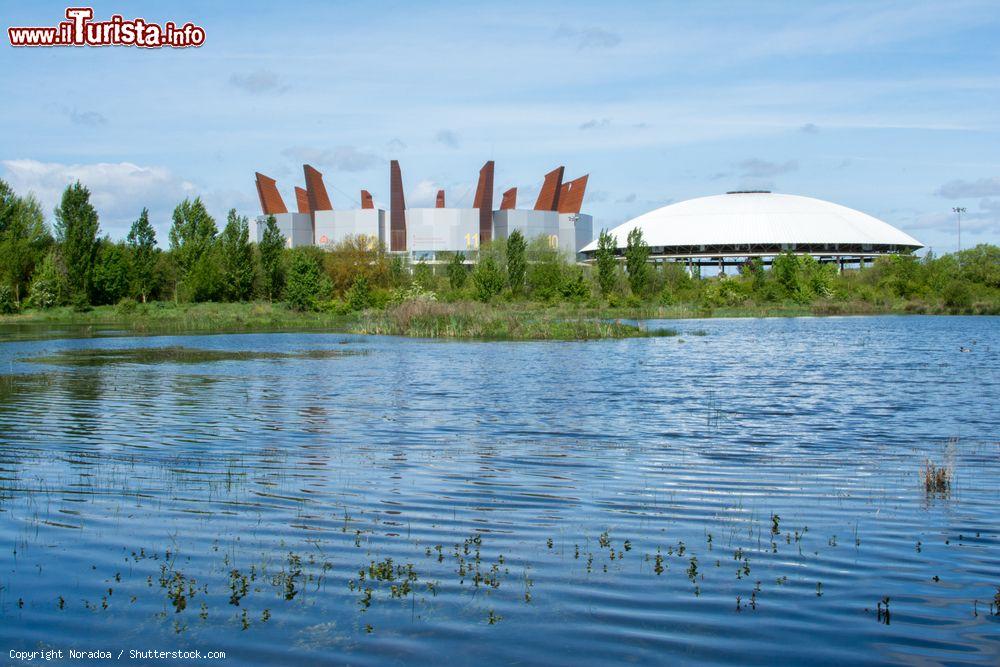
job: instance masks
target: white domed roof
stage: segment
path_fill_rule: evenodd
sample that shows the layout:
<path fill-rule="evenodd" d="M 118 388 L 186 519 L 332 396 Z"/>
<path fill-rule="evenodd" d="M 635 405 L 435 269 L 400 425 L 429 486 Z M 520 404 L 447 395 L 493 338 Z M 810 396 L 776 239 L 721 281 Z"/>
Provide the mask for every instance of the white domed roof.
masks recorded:
<path fill-rule="evenodd" d="M 611 230 L 619 248 L 625 247 L 629 232 L 636 227 L 641 227 L 645 241 L 650 247 L 751 246 L 860 246 L 909 248 L 916 249 L 923 246 L 919 241 L 887 223 L 859 211 L 826 201 L 802 196 L 764 192 L 735 192 L 726 194 L 691 199 L 663 207 L 639 216 Z M 583 248 L 582 252 L 594 252 L 597 246 L 596 240 Z"/>

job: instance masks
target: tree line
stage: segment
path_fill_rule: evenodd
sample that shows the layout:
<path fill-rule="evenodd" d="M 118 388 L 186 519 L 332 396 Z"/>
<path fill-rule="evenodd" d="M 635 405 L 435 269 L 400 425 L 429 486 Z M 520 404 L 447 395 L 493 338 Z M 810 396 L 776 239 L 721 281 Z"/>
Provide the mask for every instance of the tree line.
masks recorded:
<path fill-rule="evenodd" d="M 519 230 L 483 246 L 473 255 L 450 253 L 441 264 L 411 264 L 362 238 L 350 238 L 330 248 L 307 247 L 288 249 L 273 217 L 267 218 L 259 244 L 249 238 L 249 220 L 230 209 L 222 231 L 199 198 L 186 199 L 174 208 L 166 251 L 160 248 L 147 210 L 143 208 L 122 242 L 101 234 L 99 218 L 86 187 L 77 181 L 64 190 L 50 231 L 39 203 L 32 195 L 19 196 L 0 179 L 0 312 L 69 305 L 82 310 L 98 305 L 171 301 L 178 302 L 280 300 L 295 309 L 343 312 L 386 307 L 410 298 L 430 298 L 453 301 L 572 303 L 596 307 L 636 307 L 652 305 L 693 304 L 707 308 L 778 304 L 859 303 L 882 309 L 903 303 L 917 311 L 1000 312 L 1000 248 L 988 244 L 945 256 L 898 255 L 880 258 L 869 269 L 838 272 L 835 264 L 822 264 L 810 256 L 785 253 L 775 258 L 769 271 L 758 258 L 745 263 L 737 274 L 706 278 L 676 262 L 650 263 L 650 251 L 638 227 L 628 234 L 622 259 L 616 255 L 617 240 L 605 230 L 600 233 L 594 264 L 582 266 L 549 245 L 546 238 L 526 239 Z"/>

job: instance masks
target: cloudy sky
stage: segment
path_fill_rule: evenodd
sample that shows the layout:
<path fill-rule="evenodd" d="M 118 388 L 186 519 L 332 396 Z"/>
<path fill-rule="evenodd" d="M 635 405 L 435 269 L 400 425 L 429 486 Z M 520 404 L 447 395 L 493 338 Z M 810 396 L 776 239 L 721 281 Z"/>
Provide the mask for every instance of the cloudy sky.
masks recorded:
<path fill-rule="evenodd" d="M 520 206 L 531 206 L 544 173 L 562 163 L 568 177 L 591 174 L 586 208 L 604 228 L 673 201 L 743 188 L 762 188 L 828 199 L 873 214 L 911 233 L 939 253 L 956 248 L 954 206 L 965 206 L 962 243 L 1000 242 L 1000 15 L 995 1 L 901 2 L 573 2 L 562 3 L 384 2 L 92 3 L 98 20 L 117 13 L 161 23 L 192 21 L 206 28 L 207 42 L 198 49 L 72 48 L 12 49 L 4 36 L 0 52 L 0 176 L 21 192 L 33 191 L 50 212 L 66 183 L 78 178 L 92 189 L 104 231 L 119 239 L 143 206 L 148 206 L 163 240 L 172 208 L 185 197 L 200 195 L 220 220 L 231 206 L 246 214 L 259 213 L 253 179 L 255 169 L 276 178 L 288 205 L 305 161 L 323 171 L 335 208 L 357 207 L 360 188 L 370 189 L 383 207 L 388 200 L 388 159 L 400 159 L 409 206 L 429 205 L 437 188 L 446 188 L 449 205 L 471 205 L 477 171 L 487 158 L 497 161 L 496 193 L 517 185 Z M 66 4 L 0 1 L 4 25 L 54 25 L 62 18 Z"/>

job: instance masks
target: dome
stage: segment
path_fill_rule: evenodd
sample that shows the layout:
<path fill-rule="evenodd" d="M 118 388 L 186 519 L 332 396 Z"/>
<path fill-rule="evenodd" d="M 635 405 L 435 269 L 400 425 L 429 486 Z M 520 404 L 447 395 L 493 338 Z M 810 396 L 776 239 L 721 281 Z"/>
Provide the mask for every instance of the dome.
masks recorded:
<path fill-rule="evenodd" d="M 759 191 L 749 191 L 696 198 L 669 205 L 639 216 L 611 230 L 618 248 L 625 248 L 629 232 L 639 227 L 654 256 L 735 255 L 771 255 L 787 250 L 817 254 L 869 254 L 892 253 L 918 249 L 923 245 L 911 236 L 881 220 L 856 210 L 830 202 L 808 197 Z M 597 247 L 596 239 L 580 251 L 592 255 Z"/>

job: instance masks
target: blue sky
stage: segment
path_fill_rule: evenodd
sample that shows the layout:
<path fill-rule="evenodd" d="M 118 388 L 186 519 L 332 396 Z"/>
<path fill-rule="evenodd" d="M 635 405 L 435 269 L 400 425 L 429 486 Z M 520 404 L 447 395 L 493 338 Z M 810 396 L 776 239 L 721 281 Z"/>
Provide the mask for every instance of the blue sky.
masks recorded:
<path fill-rule="evenodd" d="M 563 3 L 383 2 L 93 3 L 98 20 L 116 13 L 157 22 L 196 22 L 208 32 L 205 46 L 195 49 L 76 48 L 12 49 L 4 36 L 0 52 L 0 176 L 21 192 L 33 191 L 50 212 L 66 182 L 78 177 L 92 189 L 104 231 L 119 239 L 144 205 L 149 207 L 163 243 L 171 210 L 185 196 L 201 195 L 220 221 L 231 206 L 246 214 L 259 213 L 253 179 L 255 169 L 276 178 L 289 206 L 306 161 L 323 171 L 335 208 L 355 207 L 362 187 L 384 205 L 388 199 L 388 159 L 400 159 L 409 206 L 431 204 L 435 190 L 445 188 L 450 205 L 471 204 L 478 169 L 487 158 L 497 163 L 496 193 L 517 185 L 520 207 L 531 206 L 544 173 L 563 163 L 567 177 L 591 174 L 585 209 L 604 228 L 670 202 L 742 188 L 765 188 L 827 199 L 870 213 L 907 231 L 939 253 L 956 248 L 954 206 L 964 206 L 962 245 L 1000 241 L 1000 9 L 995 2 L 899 2 L 569 2 Z M 62 17 L 66 4 L 0 1 L 4 25 L 55 25 Z"/>

